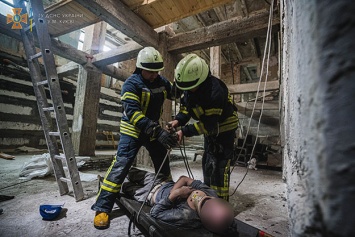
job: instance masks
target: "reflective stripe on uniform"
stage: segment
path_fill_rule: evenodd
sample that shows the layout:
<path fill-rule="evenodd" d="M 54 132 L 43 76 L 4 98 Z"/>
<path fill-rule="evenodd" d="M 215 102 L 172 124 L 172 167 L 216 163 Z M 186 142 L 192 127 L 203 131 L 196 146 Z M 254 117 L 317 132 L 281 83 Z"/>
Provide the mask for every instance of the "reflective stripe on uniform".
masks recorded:
<path fill-rule="evenodd" d="M 202 122 L 197 122 L 193 124 L 195 128 L 199 134 L 207 134 L 207 131 L 204 126 Z"/>
<path fill-rule="evenodd" d="M 185 106 L 181 106 L 180 109 L 179 113 L 181 113 L 185 115 L 189 114 L 188 113 L 187 108 Z"/>
<path fill-rule="evenodd" d="M 222 113 L 222 109 L 218 108 L 210 108 L 212 109 L 207 109 L 205 110 L 205 114 L 206 116 L 217 115 L 221 115 Z"/>
<path fill-rule="evenodd" d="M 118 193 L 120 190 L 122 185 L 120 184 L 116 184 L 107 180 L 104 180 L 102 186 L 101 184 L 101 189 L 105 190 L 112 193 Z"/>
<path fill-rule="evenodd" d="M 120 133 L 124 134 L 137 138 L 139 137 L 140 131 L 138 128 L 131 124 L 125 121 L 122 121 L 121 119 L 120 128 Z"/>
<path fill-rule="evenodd" d="M 210 187 L 214 190 L 215 190 L 218 196 L 222 198 L 228 197 L 229 195 L 229 187 L 222 187 L 211 185 Z"/>
<path fill-rule="evenodd" d="M 147 109 L 150 101 L 150 96 L 151 96 L 150 92 L 146 91 L 142 91 L 141 107 L 144 115 L 145 114 L 146 114 Z"/>
<path fill-rule="evenodd" d="M 121 98 L 122 101 L 128 99 L 134 100 L 138 102 L 140 102 L 139 98 L 136 94 L 129 92 L 125 92 L 123 96 Z"/>
<path fill-rule="evenodd" d="M 237 128 L 238 126 L 239 120 L 237 114 L 237 112 L 234 112 L 232 116 L 228 117 L 226 120 L 219 124 L 219 133 L 229 131 Z"/>
<path fill-rule="evenodd" d="M 136 111 L 136 113 L 135 111 L 133 115 L 130 119 L 130 122 L 135 126 L 137 122 L 141 119 L 145 117 L 145 115 L 141 112 L 143 111 Z"/>
<path fill-rule="evenodd" d="M 230 173 L 230 159 L 229 159 L 225 167 L 223 177 L 223 186 L 211 185 L 210 187 L 216 191 L 218 196 L 226 200 L 230 199 L 229 198 L 229 191 Z"/>
<path fill-rule="evenodd" d="M 200 116 L 204 114 L 204 109 L 203 111 L 202 107 L 198 106 L 199 107 L 192 108 L 193 111 L 198 119 L 200 119 Z"/>
<path fill-rule="evenodd" d="M 116 155 L 111 164 L 111 165 L 106 173 L 105 177 L 101 186 L 101 189 L 113 193 L 118 193 L 120 191 L 122 184 L 117 184 L 110 181 L 106 179 L 110 172 L 111 172 L 112 168 L 114 165 L 116 161 L 117 158 Z"/>

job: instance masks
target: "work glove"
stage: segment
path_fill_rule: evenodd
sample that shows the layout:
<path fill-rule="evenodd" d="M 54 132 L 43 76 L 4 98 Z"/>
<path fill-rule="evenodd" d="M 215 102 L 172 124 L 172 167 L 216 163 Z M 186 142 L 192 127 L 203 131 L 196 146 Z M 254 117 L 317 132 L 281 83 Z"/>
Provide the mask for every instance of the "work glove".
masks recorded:
<path fill-rule="evenodd" d="M 166 149 L 169 149 L 173 147 L 177 146 L 177 135 L 176 137 L 175 133 L 170 133 L 167 131 L 161 128 L 161 127 L 159 124 L 152 122 L 147 126 L 145 132 L 148 136 L 152 138 L 156 138 Z"/>
<path fill-rule="evenodd" d="M 177 146 L 177 137 L 174 132 L 174 134 L 170 133 L 167 131 L 163 129 L 159 126 L 158 126 L 154 128 L 154 134 L 157 139 L 166 149 L 170 149 L 176 146 Z"/>

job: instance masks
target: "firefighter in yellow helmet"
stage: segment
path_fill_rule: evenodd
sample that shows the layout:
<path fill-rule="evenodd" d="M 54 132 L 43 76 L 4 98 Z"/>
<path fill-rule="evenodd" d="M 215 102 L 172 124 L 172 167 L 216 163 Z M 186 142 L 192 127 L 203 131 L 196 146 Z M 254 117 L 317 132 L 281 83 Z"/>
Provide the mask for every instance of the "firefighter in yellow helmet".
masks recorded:
<path fill-rule="evenodd" d="M 234 104 L 226 86 L 222 81 L 211 74 L 208 66 L 204 60 L 195 54 L 189 54 L 178 63 L 175 69 L 175 81 L 177 88 L 183 91 L 183 95 L 181 99 L 181 107 L 179 112 L 173 121 L 169 122 L 170 126 L 176 128 L 181 126 L 181 129 L 177 132 L 180 142 L 183 136 L 189 137 L 204 134 L 204 154 L 202 160 L 202 167 L 204 179 L 204 183 L 208 185 L 217 192 L 218 196 L 228 201 L 229 199 L 230 164 L 233 154 L 233 150 L 235 131 L 238 126 L 238 119 L 236 106 Z M 187 124 L 192 117 L 197 122 Z"/>
<path fill-rule="evenodd" d="M 168 159 L 163 163 L 165 157 L 168 149 L 172 147 L 177 143 L 177 139 L 171 134 L 160 126 L 158 121 L 161 117 L 163 104 L 166 99 L 172 99 L 173 96 L 171 83 L 158 73 L 164 68 L 162 56 L 154 47 L 145 47 L 139 52 L 134 73 L 124 82 L 121 92 L 121 100 L 123 107 L 123 114 L 120 124 L 120 138 L 117 153 L 113 162 L 106 174 L 100 189 L 96 202 L 92 205 L 91 209 L 95 211 L 94 226 L 99 229 L 104 229 L 109 227 L 109 215 L 120 190 L 123 182 L 140 148 L 143 146 L 147 149 L 153 162 L 156 173 L 162 164 L 160 173 L 168 178 L 171 177 L 169 161 Z"/>

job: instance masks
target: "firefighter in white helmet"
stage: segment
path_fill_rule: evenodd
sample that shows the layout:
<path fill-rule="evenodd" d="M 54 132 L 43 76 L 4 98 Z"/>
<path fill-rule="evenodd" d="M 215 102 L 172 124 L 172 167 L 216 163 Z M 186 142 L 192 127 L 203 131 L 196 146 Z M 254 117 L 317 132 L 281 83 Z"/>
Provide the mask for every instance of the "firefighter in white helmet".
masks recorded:
<path fill-rule="evenodd" d="M 94 226 L 99 229 L 104 229 L 109 227 L 109 215 L 120 190 L 123 182 L 141 146 L 145 146 L 149 153 L 153 163 L 156 173 L 162 165 L 161 174 L 171 179 L 169 158 L 162 164 L 168 150 L 177 144 L 177 139 L 171 134 L 160 126 L 158 122 L 162 113 L 162 107 L 165 99 L 172 99 L 172 84 L 158 72 L 164 69 L 163 59 L 160 53 L 153 47 L 145 47 L 139 52 L 134 73 L 124 82 L 121 92 L 121 100 L 123 107 L 123 114 L 120 124 L 120 139 L 118 145 L 118 149 L 114 161 L 108 170 L 95 203 L 92 207 L 92 210 L 96 211 L 94 222 Z"/>
<path fill-rule="evenodd" d="M 204 134 L 204 152 L 202 160 L 202 167 L 204 179 L 204 183 L 208 185 L 217 192 L 218 196 L 229 201 L 229 183 L 230 163 L 233 155 L 233 151 L 235 132 L 238 126 L 237 108 L 234 104 L 226 86 L 222 81 L 211 74 L 208 66 L 205 60 L 195 54 L 187 54 L 177 65 L 175 69 L 175 82 L 177 87 L 184 92 L 181 101 L 181 107 L 179 112 L 173 121 L 169 122 L 170 126 L 176 128 L 181 126 L 181 130 L 177 132 L 180 142 L 183 136 L 189 137 Z M 191 117 L 197 121 L 191 124 L 187 124 Z"/>

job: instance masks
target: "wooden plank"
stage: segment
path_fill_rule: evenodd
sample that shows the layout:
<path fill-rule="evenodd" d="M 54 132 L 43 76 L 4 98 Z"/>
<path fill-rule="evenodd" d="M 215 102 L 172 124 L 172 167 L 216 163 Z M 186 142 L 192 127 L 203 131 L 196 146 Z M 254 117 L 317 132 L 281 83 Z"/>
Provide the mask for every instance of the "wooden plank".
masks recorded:
<path fill-rule="evenodd" d="M 188 32 L 177 34 L 168 39 L 168 51 L 174 53 L 184 53 L 203 49 L 214 46 L 221 45 L 238 41 L 243 41 L 252 37 L 265 36 L 267 30 L 269 14 L 268 12 L 261 12 L 247 18 L 241 19 L 237 17 L 206 27 L 199 28 Z M 276 15 L 273 20 L 273 26 L 278 27 L 280 21 Z"/>
<path fill-rule="evenodd" d="M 248 110 L 252 110 L 254 105 L 254 101 L 250 101 L 252 102 L 242 102 L 236 103 L 236 105 L 238 109 L 238 111 Z M 277 101 L 265 101 L 265 102 L 263 106 L 263 110 L 279 110 L 279 102 Z M 262 108 L 262 102 L 257 101 L 257 102 L 255 106 L 256 111 L 257 110 L 261 110 Z"/>
<path fill-rule="evenodd" d="M 99 110 L 99 104 L 101 84 L 101 72 L 90 67 L 80 67 L 77 83 L 77 87 L 75 99 L 75 106 L 73 118 L 73 125 L 72 140 L 75 153 L 84 156 L 95 156 L 96 131 L 97 127 L 97 121 Z M 85 32 L 86 36 L 83 45 L 83 49 L 88 51 L 91 54 L 102 51 L 106 32 L 106 27 L 107 23 L 101 22 L 85 28 Z"/>
<path fill-rule="evenodd" d="M 51 41 L 53 53 L 57 55 L 70 60 L 79 64 L 82 65 L 87 63 L 88 58 L 92 57 L 91 55 L 86 53 L 60 41 L 56 40 L 52 38 Z"/>
<path fill-rule="evenodd" d="M 79 64 L 82 65 L 87 64 L 88 58 L 92 58 L 93 56 L 89 54 L 75 48 L 69 45 L 54 39 L 51 39 L 53 53 L 57 55 Z M 124 81 L 127 77 L 127 72 L 111 65 L 112 66 L 104 66 L 99 68 L 105 74 L 111 76 L 119 80 Z M 21 35 L 19 30 L 12 30 L 10 24 L 0 24 L 0 32 L 11 37 L 16 39 L 22 41 Z M 6 17 L 0 14 L 0 22 L 6 22 Z"/>
<path fill-rule="evenodd" d="M 55 17 L 46 17 L 46 20 L 54 20 L 57 22 L 53 23 L 53 22 L 48 24 L 48 28 L 51 36 L 55 37 L 77 30 L 93 24 L 98 22 L 101 19 L 87 9 L 82 6 L 78 3 L 72 0 L 64 0 L 50 6 L 50 7 L 46 8 L 45 13 L 49 16 L 51 15 Z M 69 22 L 64 23 L 65 19 Z"/>
<path fill-rule="evenodd" d="M 211 74 L 219 78 L 220 78 L 221 74 L 221 46 L 215 46 L 210 48 L 210 68 Z"/>
<path fill-rule="evenodd" d="M 124 4 L 120 1 L 108 0 L 76 0 L 76 1 L 112 26 L 136 42 L 144 46 L 149 46 L 158 47 L 158 33 L 143 20 L 139 17 L 133 12 Z"/>
<path fill-rule="evenodd" d="M 78 64 L 74 62 L 70 62 L 66 64 L 58 67 L 56 68 L 57 70 L 58 77 L 62 78 L 67 76 L 72 75 L 75 73 L 77 73 L 79 68 L 79 64 Z"/>
<path fill-rule="evenodd" d="M 143 47 L 138 44 L 134 42 L 132 42 L 118 47 L 109 51 L 100 53 L 94 55 L 93 63 L 98 66 L 110 65 L 111 64 L 124 61 L 137 57 L 138 52 L 143 48 Z"/>
<path fill-rule="evenodd" d="M 189 16 L 195 15 L 213 8 L 232 2 L 232 0 L 218 0 L 220 1 L 210 0 L 203 1 L 201 0 L 174 0 L 175 5 L 183 6 L 187 9 L 184 11 L 178 11 L 171 14 L 165 14 L 162 21 L 152 21 L 150 24 L 152 28 L 156 28 L 179 20 Z M 170 8 L 170 4 L 164 0 L 144 1 L 139 4 L 135 1 L 132 2 L 128 0 L 123 1 L 126 3 L 128 7 L 143 19 L 147 22 L 151 21 L 150 17 L 157 15 L 159 12 L 170 11 L 166 9 Z M 143 14 L 147 8 L 156 9 L 150 13 L 153 15 L 147 15 Z M 180 8 L 173 8 L 177 10 Z"/>
<path fill-rule="evenodd" d="M 257 92 L 259 83 L 244 83 L 246 84 L 233 85 L 229 85 L 227 86 L 229 90 L 230 94 L 237 94 L 252 93 Z M 265 91 L 279 90 L 279 81 L 268 81 L 270 82 L 266 82 L 266 87 Z M 265 82 L 262 82 L 260 83 L 259 92 L 262 92 L 264 89 Z"/>
<path fill-rule="evenodd" d="M 64 0 L 60 1 L 49 6 L 45 8 L 45 12 L 48 13 L 50 13 L 57 9 L 62 7 L 63 6 L 64 6 L 69 3 L 73 1 L 74 0 Z"/>
<path fill-rule="evenodd" d="M 164 16 L 166 15 L 165 10 L 164 8 L 160 8 L 162 9 L 161 11 L 156 9 L 157 8 L 156 4 L 152 5 L 148 5 L 147 7 L 139 9 L 139 11 L 135 13 L 138 15 L 147 23 L 151 26 L 158 24 L 160 22 L 161 22 L 165 21 Z"/>
<path fill-rule="evenodd" d="M 161 32 L 160 35 L 161 43 L 160 48 L 158 48 L 159 52 L 161 53 L 164 60 L 164 69 L 162 70 L 160 74 L 164 76 L 166 78 L 171 82 L 173 82 L 174 78 L 174 70 L 176 65 L 178 61 L 177 56 L 175 55 L 170 54 L 166 49 L 165 44 L 166 46 L 166 41 L 168 36 L 167 32 Z M 164 103 L 163 107 L 162 120 L 165 122 L 171 121 L 172 117 L 172 112 L 173 110 L 171 101 L 166 100 Z"/>

